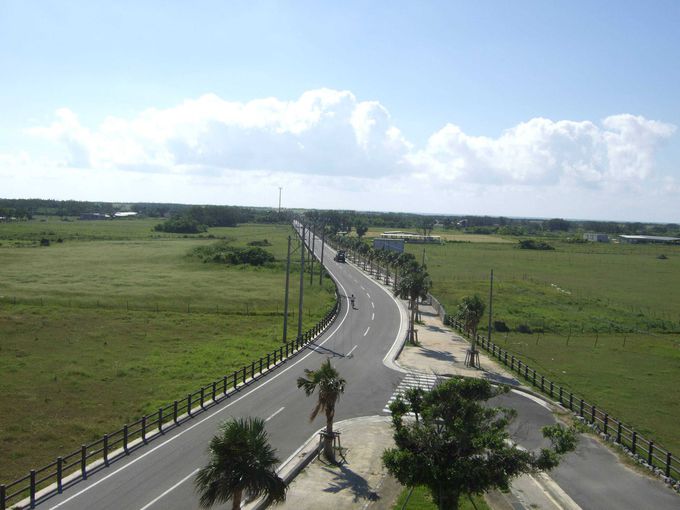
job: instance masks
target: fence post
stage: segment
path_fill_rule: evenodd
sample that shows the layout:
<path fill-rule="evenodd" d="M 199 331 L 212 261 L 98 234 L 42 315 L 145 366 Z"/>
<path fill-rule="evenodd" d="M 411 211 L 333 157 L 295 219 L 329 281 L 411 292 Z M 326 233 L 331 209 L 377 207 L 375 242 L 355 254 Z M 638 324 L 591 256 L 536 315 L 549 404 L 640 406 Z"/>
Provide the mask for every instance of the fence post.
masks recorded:
<path fill-rule="evenodd" d="M 146 435 L 146 416 L 145 414 L 142 418 L 142 422 L 141 425 L 142 427 L 141 432 L 141 436 L 144 444 L 147 444 Z"/>
<path fill-rule="evenodd" d="M 514 371 L 515 358 L 513 354 L 511 357 L 511 371 Z"/>
<path fill-rule="evenodd" d="M 4 484 L 0 485 L 0 510 L 6 510 L 6 504 L 5 506 L 6 496 L 6 487 Z"/>
<path fill-rule="evenodd" d="M 573 410 L 573 394 L 574 393 L 570 392 L 569 399 L 569 408 L 572 412 Z"/>
<path fill-rule="evenodd" d="M 104 464 L 107 468 L 109 466 L 108 453 L 108 434 L 104 434 L 103 439 L 103 456 Z"/>
<path fill-rule="evenodd" d="M 243 372 L 242 376 L 243 384 L 247 383 L 246 382 L 246 370 L 245 365 L 242 370 Z"/>
<path fill-rule="evenodd" d="M 192 417 L 191 411 L 192 403 L 192 396 L 190 392 L 187 396 L 187 413 L 189 417 Z"/>
<path fill-rule="evenodd" d="M 254 379 L 255 377 L 255 363 L 253 360 L 251 363 L 251 378 Z"/>
<path fill-rule="evenodd" d="M 553 398 L 553 383 L 551 380 L 550 385 L 550 397 Z"/>
<path fill-rule="evenodd" d="M 86 463 L 87 457 L 87 450 L 86 445 L 81 445 L 81 465 L 82 479 L 85 480 L 87 479 Z"/>
<path fill-rule="evenodd" d="M 591 407 L 591 423 L 594 424 L 595 422 L 596 410 L 596 406 L 593 404 Z"/>
<path fill-rule="evenodd" d="M 223 379 L 223 394 L 226 395 L 227 393 L 227 376 L 224 376 Z"/>
<path fill-rule="evenodd" d="M 204 408 L 205 390 L 203 386 L 202 386 L 200 390 L 200 405 L 201 409 L 205 409 Z"/>
<path fill-rule="evenodd" d="M 212 386 L 212 398 L 213 402 L 216 402 L 216 390 L 217 382 L 215 381 L 213 381 Z"/>
<path fill-rule="evenodd" d="M 267 356 L 267 369 L 269 369 L 270 365 L 270 353 L 268 353 Z"/>
<path fill-rule="evenodd" d="M 559 390 L 559 400 L 560 404 L 563 404 L 563 389 L 560 385 Z"/>
<path fill-rule="evenodd" d="M 544 377 L 545 376 L 541 375 L 541 390 L 543 393 L 544 389 Z"/>
<path fill-rule="evenodd" d="M 616 442 L 620 444 L 621 442 L 622 424 L 620 420 L 617 423 L 617 435 Z"/>
<path fill-rule="evenodd" d="M 654 441 L 652 440 L 649 441 L 648 458 L 648 463 L 651 467 L 653 464 L 653 455 Z"/>
<path fill-rule="evenodd" d="M 579 412 L 581 417 L 583 417 L 584 411 L 584 400 L 582 399 L 580 399 L 580 408 Z"/>
<path fill-rule="evenodd" d="M 123 428 L 123 445 L 124 453 L 127 455 L 129 453 L 128 448 L 128 441 L 129 433 L 128 424 L 125 424 Z"/>
<path fill-rule="evenodd" d="M 176 424 L 174 425 L 178 425 L 178 402 L 176 399 L 173 403 L 173 422 Z"/>
<path fill-rule="evenodd" d="M 36 484 L 36 474 L 35 470 L 31 470 L 30 473 L 30 508 L 34 508 L 35 506 Z"/>
<path fill-rule="evenodd" d="M 632 447 L 631 449 L 633 454 L 637 453 L 636 452 L 637 435 L 637 431 L 633 431 L 632 438 Z"/>
<path fill-rule="evenodd" d="M 263 359 L 264 358 L 260 357 L 259 362 L 259 371 L 261 375 L 263 371 Z"/>
<path fill-rule="evenodd" d="M 63 491 L 63 457 L 57 457 L 57 490 L 60 495 Z M 0 494 L 0 505 L 2 502 L 2 497 Z"/>
<path fill-rule="evenodd" d="M 159 408 L 158 413 L 158 430 L 160 434 L 164 434 L 162 426 L 163 422 L 163 408 Z"/>
<path fill-rule="evenodd" d="M 233 376 L 233 388 L 236 389 L 237 387 L 237 371 L 234 371 Z"/>
<path fill-rule="evenodd" d="M 665 476 L 670 477 L 671 460 L 672 456 L 670 451 L 668 451 L 666 457 Z"/>

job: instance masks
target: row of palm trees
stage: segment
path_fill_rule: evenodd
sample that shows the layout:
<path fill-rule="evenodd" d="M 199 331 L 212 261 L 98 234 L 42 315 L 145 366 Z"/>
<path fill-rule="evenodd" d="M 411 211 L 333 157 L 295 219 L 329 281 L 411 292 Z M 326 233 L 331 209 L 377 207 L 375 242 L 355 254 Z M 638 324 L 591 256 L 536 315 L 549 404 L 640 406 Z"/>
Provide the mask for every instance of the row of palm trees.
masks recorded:
<path fill-rule="evenodd" d="M 201 507 L 206 508 L 232 500 L 232 510 L 239 510 L 246 494 L 251 498 L 265 497 L 272 502 L 285 501 L 287 485 L 276 472 L 276 467 L 280 462 L 269 442 L 264 420 L 257 418 L 235 418 L 222 424 L 217 435 L 213 436 L 208 449 L 209 463 L 198 472 L 195 481 Z M 322 434 L 324 443 L 323 452 L 329 462 L 335 463 L 333 422 L 335 413 L 335 405 L 344 391 L 346 383 L 327 358 L 318 370 L 305 369 L 303 377 L 298 377 L 297 384 L 309 397 L 318 389 L 318 399 L 310 417 L 311 422 L 323 411 L 326 418 L 326 426 Z"/>
<path fill-rule="evenodd" d="M 410 314 L 407 341 L 413 344 L 417 343 L 415 331 L 415 325 L 419 317 L 419 302 L 427 297 L 433 283 L 424 264 L 420 264 L 414 255 L 409 253 L 383 249 L 374 249 L 367 243 L 359 238 L 344 236 L 335 236 L 331 238 L 339 248 L 346 250 L 353 262 L 359 265 L 363 265 L 363 269 L 380 278 L 384 278 L 385 285 L 393 284 L 394 294 L 398 297 L 409 301 Z"/>

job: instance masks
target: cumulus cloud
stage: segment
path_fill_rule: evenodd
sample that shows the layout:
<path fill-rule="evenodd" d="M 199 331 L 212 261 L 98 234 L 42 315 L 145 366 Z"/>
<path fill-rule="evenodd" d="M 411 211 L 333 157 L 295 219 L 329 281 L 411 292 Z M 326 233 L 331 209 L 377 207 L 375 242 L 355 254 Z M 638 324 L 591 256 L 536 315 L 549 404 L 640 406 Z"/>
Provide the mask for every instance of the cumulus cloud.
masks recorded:
<path fill-rule="evenodd" d="M 398 171 L 410 146 L 391 122 L 388 111 L 376 102 L 359 102 L 351 92 L 322 89 L 306 92 L 297 101 L 283 101 L 273 98 L 260 99 L 243 103 L 226 101 L 210 93 L 165 110 L 151 109 L 143 112 L 133 119 L 108 118 L 94 131 L 82 126 L 75 114 L 67 109 L 57 110 L 57 119 L 51 126 L 31 129 L 30 133 L 61 142 L 68 151 L 68 164 L 79 167 L 112 168 L 146 171 L 202 172 L 220 170 L 259 170 L 315 174 L 378 176 Z"/>
<path fill-rule="evenodd" d="M 410 155 L 409 160 L 422 172 L 446 181 L 457 181 L 502 184 L 535 184 L 552 185 L 565 182 L 589 185 L 620 181 L 640 181 L 650 176 L 654 167 L 654 155 L 660 143 L 674 133 L 675 126 L 637 116 L 624 114 L 606 117 L 599 126 L 590 121 L 554 121 L 543 118 L 535 118 L 507 130 L 498 138 L 478 137 L 466 135 L 460 127 L 449 124 L 430 137 L 425 148 Z"/>
<path fill-rule="evenodd" d="M 59 142 L 66 149 L 68 165 L 79 168 L 107 169 L 213 176 L 233 172 L 311 175 L 379 179 L 391 176 L 409 176 L 422 182 L 489 185 L 573 186 L 594 188 L 606 185 L 639 183 L 654 176 L 655 154 L 660 144 L 676 131 L 673 125 L 628 114 L 613 115 L 599 122 L 535 118 L 509 128 L 496 138 L 468 135 L 458 125 L 448 124 L 431 135 L 424 148 L 415 148 L 394 125 L 386 108 L 377 101 L 360 101 L 349 91 L 321 89 L 306 92 L 293 102 L 267 98 L 243 102 L 227 101 L 213 94 L 204 95 L 171 108 L 145 110 L 132 119 L 106 118 L 95 130 L 83 126 L 75 113 L 65 108 L 58 110 L 53 125 L 28 130 L 33 134 Z"/>

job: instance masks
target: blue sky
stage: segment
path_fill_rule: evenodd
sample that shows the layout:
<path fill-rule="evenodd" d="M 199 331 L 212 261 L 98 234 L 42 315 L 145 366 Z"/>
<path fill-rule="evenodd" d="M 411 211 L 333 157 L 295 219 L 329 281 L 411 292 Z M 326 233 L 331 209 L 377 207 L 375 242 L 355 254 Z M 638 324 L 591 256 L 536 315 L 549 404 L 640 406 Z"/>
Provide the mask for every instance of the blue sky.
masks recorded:
<path fill-rule="evenodd" d="M 215 2 L 108 2 L 0 0 L 0 179 L 0 196 L 95 200 L 276 205 L 279 185 L 284 187 L 284 206 L 309 207 L 659 221 L 680 221 L 677 198 L 680 187 L 680 64 L 680 3 L 676 1 L 612 2 L 489 1 L 485 2 Z"/>

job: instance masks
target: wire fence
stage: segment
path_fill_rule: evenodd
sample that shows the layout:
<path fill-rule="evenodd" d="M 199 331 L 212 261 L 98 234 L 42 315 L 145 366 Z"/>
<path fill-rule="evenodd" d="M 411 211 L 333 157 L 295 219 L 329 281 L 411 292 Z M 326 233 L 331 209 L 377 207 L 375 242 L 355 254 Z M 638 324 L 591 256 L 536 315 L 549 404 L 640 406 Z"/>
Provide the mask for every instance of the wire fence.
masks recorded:
<path fill-rule="evenodd" d="M 266 355 L 186 395 L 131 423 L 126 424 L 120 429 L 105 435 L 92 443 L 84 444 L 78 449 L 38 469 L 32 470 L 25 476 L 8 484 L 0 484 L 0 510 L 11 508 L 34 508 L 37 503 L 62 492 L 69 487 L 128 455 L 149 442 L 161 437 L 166 433 L 232 396 L 236 392 L 270 372 L 298 353 L 332 324 L 340 312 L 342 302 L 336 288 L 336 296 L 334 305 L 317 324 L 293 340 L 284 344 Z"/>

